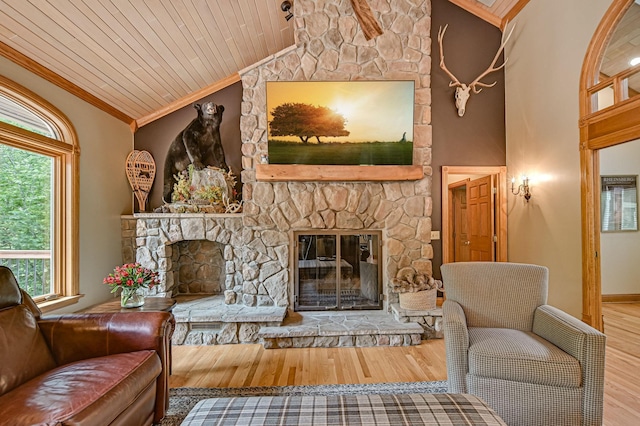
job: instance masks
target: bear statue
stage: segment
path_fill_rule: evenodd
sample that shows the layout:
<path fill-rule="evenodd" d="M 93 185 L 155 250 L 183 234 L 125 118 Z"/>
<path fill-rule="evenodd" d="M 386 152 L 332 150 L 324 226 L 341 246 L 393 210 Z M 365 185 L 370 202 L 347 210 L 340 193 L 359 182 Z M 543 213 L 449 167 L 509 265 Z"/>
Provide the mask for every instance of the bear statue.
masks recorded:
<path fill-rule="evenodd" d="M 198 115 L 176 137 L 169 147 L 164 168 L 164 178 L 163 199 L 165 203 L 172 203 L 173 186 L 176 181 L 174 177 L 187 168 L 192 163 L 197 171 L 212 166 L 228 170 L 219 130 L 224 110 L 224 106 L 209 102 L 194 105 Z"/>

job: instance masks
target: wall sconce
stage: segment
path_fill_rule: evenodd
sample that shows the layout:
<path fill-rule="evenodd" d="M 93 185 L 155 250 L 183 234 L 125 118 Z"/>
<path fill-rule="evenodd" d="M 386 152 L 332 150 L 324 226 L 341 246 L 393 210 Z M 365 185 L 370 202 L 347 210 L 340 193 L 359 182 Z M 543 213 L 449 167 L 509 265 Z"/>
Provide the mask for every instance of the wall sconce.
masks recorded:
<path fill-rule="evenodd" d="M 281 10 L 287 14 L 285 17 L 285 18 L 288 22 L 292 17 L 293 19 L 293 14 L 290 9 L 291 9 L 292 5 L 291 1 L 286 0 L 282 2 L 281 6 Z"/>
<path fill-rule="evenodd" d="M 515 183 L 515 176 L 511 181 L 511 191 L 513 195 L 521 195 L 521 192 L 527 202 L 530 200 L 531 196 L 529 185 L 529 178 L 525 176 L 525 177 L 522 178 L 522 184 L 519 185 L 516 192 Z"/>

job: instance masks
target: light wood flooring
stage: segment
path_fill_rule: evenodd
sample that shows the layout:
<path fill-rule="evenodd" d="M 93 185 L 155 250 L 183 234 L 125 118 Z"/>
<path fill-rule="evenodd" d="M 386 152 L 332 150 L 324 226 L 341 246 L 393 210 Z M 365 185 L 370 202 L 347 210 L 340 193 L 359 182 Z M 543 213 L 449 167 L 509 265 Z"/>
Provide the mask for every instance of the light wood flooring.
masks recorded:
<path fill-rule="evenodd" d="M 190 346 L 173 346 L 173 373 L 170 380 L 170 387 L 232 387 L 400 382 L 446 380 L 445 348 L 443 340 L 433 340 L 411 347 L 337 348 L 265 349 L 260 345 Z M 622 304 L 609 304 L 603 304 L 605 330 L 607 341 L 604 418 L 606 426 L 639 425 L 640 413 L 640 303 Z"/>
<path fill-rule="evenodd" d="M 444 340 L 440 339 L 424 342 L 419 346 L 397 347 L 345 348 L 311 348 L 265 349 L 260 344 L 212 346 L 173 346 L 173 371 L 170 380 L 170 387 L 229 387 L 372 383 L 446 380 L 446 370 Z"/>
<path fill-rule="evenodd" d="M 605 368 L 604 422 L 606 426 L 640 425 L 640 303 L 604 303 L 603 307 L 604 325 L 607 338 L 607 346 Z"/>

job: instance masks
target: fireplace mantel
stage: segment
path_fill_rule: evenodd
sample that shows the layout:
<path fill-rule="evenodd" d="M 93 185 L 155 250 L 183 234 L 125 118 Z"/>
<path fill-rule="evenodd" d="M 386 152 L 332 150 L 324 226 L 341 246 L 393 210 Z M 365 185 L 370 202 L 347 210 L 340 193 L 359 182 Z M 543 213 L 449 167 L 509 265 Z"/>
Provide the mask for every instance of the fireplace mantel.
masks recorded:
<path fill-rule="evenodd" d="M 316 181 L 320 182 L 333 181 L 386 181 L 419 180 L 424 177 L 423 166 L 419 165 L 404 166 L 390 165 L 371 166 L 317 165 L 288 165 L 256 164 L 256 180 L 261 181 Z"/>
<path fill-rule="evenodd" d="M 241 218 L 245 215 L 242 213 L 135 213 L 132 215 L 122 215 L 120 219 L 181 219 L 204 218 Z"/>

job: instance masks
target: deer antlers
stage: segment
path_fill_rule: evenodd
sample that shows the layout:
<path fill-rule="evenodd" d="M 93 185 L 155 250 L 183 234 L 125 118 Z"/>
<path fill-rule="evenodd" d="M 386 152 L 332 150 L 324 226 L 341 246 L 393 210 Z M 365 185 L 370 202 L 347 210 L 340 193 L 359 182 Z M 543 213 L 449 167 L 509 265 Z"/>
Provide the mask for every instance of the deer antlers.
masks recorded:
<path fill-rule="evenodd" d="M 438 36 L 438 40 L 440 51 L 440 66 L 442 70 L 444 70 L 451 79 L 451 82 L 449 83 L 449 87 L 461 86 L 465 85 L 456 78 L 454 74 L 449 71 L 445 64 L 443 45 L 443 38 L 446 31 L 448 27 L 448 23 L 444 28 L 442 27 L 439 28 Z"/>
<path fill-rule="evenodd" d="M 489 74 L 505 67 L 508 59 L 506 57 L 502 64 L 496 67 L 496 63 L 505 46 L 512 34 L 515 27 L 514 25 L 509 32 L 503 32 L 500 45 L 489 67 L 474 80 L 469 84 L 461 83 L 455 76 L 446 66 L 444 57 L 443 40 L 444 35 L 447 29 L 448 25 L 440 28 L 438 34 L 438 41 L 440 49 L 440 67 L 451 79 L 448 87 L 456 87 L 455 98 L 459 116 L 463 117 L 466 107 L 466 103 L 469 99 L 471 90 L 476 94 L 480 93 L 484 87 L 493 87 L 497 82 L 489 84 L 479 81 Z"/>

